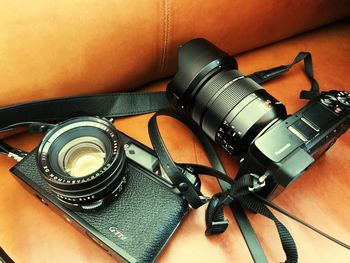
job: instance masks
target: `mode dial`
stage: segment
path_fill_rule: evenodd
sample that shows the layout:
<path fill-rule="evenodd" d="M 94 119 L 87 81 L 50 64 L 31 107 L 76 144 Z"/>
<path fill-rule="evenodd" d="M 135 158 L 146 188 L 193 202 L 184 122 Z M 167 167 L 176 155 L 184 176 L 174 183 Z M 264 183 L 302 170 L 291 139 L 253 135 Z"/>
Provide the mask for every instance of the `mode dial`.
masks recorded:
<path fill-rule="evenodd" d="M 337 100 L 341 103 L 346 106 L 350 106 L 350 94 L 347 92 L 339 92 L 337 95 Z"/>
<path fill-rule="evenodd" d="M 328 107 L 333 107 L 337 102 L 337 98 L 332 95 L 328 95 L 330 94 L 326 95 L 322 98 L 320 99 L 321 103 Z"/>

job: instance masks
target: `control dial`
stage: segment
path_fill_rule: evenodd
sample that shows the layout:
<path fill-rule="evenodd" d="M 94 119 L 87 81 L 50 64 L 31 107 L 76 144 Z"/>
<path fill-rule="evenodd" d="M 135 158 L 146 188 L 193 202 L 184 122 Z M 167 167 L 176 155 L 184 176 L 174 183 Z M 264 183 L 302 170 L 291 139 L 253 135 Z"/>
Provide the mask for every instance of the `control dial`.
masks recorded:
<path fill-rule="evenodd" d="M 320 99 L 321 103 L 328 107 L 333 107 L 337 102 L 337 98 L 332 95 L 326 94 L 328 95 L 326 95 L 322 98 Z"/>
<path fill-rule="evenodd" d="M 350 106 L 350 94 L 347 92 L 339 92 L 337 95 L 337 100 L 341 103 L 346 106 Z"/>

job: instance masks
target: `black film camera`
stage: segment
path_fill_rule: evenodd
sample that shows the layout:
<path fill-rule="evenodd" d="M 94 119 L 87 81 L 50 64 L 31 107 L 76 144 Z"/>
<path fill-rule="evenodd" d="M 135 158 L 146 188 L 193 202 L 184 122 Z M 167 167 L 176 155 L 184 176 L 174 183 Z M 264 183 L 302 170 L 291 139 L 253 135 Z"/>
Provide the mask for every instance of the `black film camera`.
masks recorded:
<path fill-rule="evenodd" d="M 196 39 L 188 42 L 179 48 L 178 63 L 178 71 L 173 80 L 168 84 L 167 93 L 168 99 L 175 108 L 193 119 L 210 138 L 220 144 L 228 153 L 242 157 L 238 176 L 249 173 L 260 178 L 260 182 L 253 191 L 257 191 L 265 197 L 273 198 L 297 178 L 318 158 L 333 145 L 337 138 L 349 128 L 350 122 L 350 93 L 343 91 L 333 91 L 325 92 L 313 99 L 303 108 L 288 117 L 284 105 L 273 97 L 256 82 L 237 70 L 237 63 L 235 59 L 204 39 Z"/>
<path fill-rule="evenodd" d="M 65 218 L 70 223 L 121 262 L 153 262 L 172 235 L 188 211 L 188 205 L 172 185 L 166 175 L 161 171 L 158 159 L 152 150 L 115 129 L 112 123 L 108 120 L 94 117 L 81 117 L 68 120 L 55 126 L 47 132 L 38 149 L 29 154 L 15 166 L 11 169 L 20 183 L 43 203 Z"/>

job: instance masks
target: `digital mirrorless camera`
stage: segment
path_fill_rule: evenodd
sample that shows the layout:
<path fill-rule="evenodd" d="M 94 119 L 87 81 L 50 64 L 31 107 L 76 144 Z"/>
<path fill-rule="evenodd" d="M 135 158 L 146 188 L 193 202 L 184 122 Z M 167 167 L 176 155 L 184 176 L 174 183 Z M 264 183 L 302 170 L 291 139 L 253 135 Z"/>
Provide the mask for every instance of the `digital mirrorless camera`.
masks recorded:
<path fill-rule="evenodd" d="M 349 128 L 350 122 L 350 94 L 345 91 L 331 91 L 323 93 L 311 100 L 307 105 L 297 112 L 288 117 L 284 105 L 273 97 L 260 85 L 251 78 L 238 71 L 236 60 L 204 39 L 193 39 L 179 48 L 178 61 L 178 71 L 167 87 L 167 96 L 174 108 L 192 118 L 204 132 L 214 141 L 221 145 L 229 154 L 241 156 L 241 162 L 238 177 L 249 173 L 259 178 L 259 182 L 253 191 L 258 191 L 264 197 L 273 198 L 296 179 L 318 158 L 333 145 L 337 138 Z M 285 70 L 287 66 L 282 66 L 276 70 Z"/>
<path fill-rule="evenodd" d="M 94 117 L 81 117 L 68 120 L 55 126 L 47 132 L 39 147 L 28 155 L 15 166 L 11 170 L 19 181 L 44 204 L 51 208 L 114 257 L 120 262 L 153 262 L 172 235 L 182 219 L 188 213 L 188 205 L 161 170 L 158 159 L 152 150 L 115 129 L 112 123 L 106 119 Z"/>

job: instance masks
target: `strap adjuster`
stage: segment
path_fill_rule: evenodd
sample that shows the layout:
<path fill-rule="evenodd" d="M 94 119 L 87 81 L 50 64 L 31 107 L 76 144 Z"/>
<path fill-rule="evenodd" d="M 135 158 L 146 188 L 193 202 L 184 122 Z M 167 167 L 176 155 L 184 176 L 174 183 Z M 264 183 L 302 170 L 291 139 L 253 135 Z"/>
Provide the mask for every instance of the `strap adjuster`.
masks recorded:
<path fill-rule="evenodd" d="M 251 192 L 256 192 L 258 191 L 266 185 L 266 183 L 265 181 L 267 177 L 267 175 L 265 174 L 261 176 L 260 176 L 256 174 L 250 173 L 251 178 L 252 176 L 253 182 L 251 187 L 248 187 L 248 190 Z"/>
<path fill-rule="evenodd" d="M 11 146 L 6 143 L 5 142 L 0 140 L 0 154 L 4 154 L 11 158 L 12 158 L 19 162 L 20 161 L 27 155 L 27 153 Z"/>

